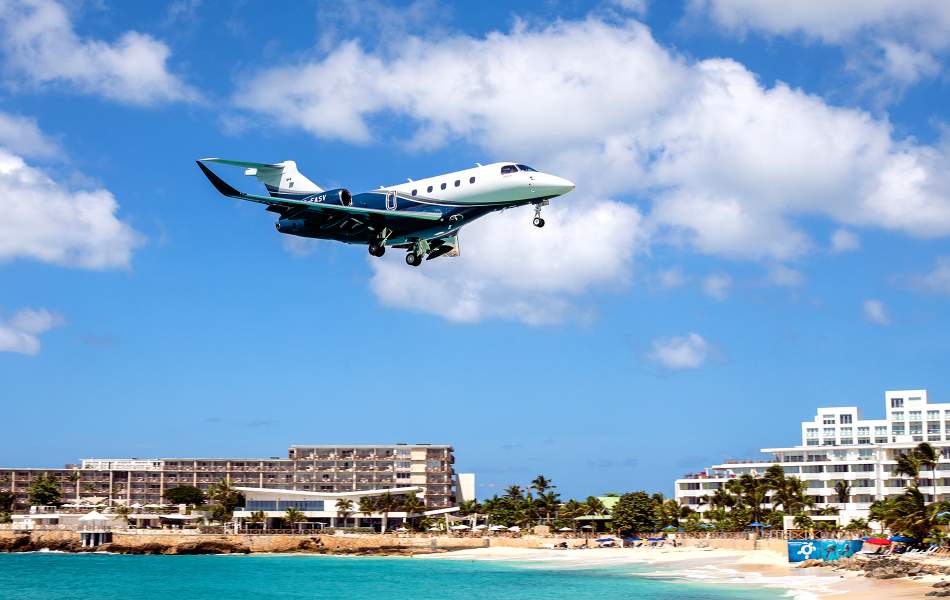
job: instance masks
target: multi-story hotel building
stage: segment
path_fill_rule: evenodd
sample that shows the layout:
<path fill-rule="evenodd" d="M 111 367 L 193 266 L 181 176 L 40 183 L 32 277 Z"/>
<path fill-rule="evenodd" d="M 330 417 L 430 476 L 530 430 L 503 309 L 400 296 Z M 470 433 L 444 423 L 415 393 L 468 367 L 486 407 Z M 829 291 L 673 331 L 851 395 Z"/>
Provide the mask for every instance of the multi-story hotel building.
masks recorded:
<path fill-rule="evenodd" d="M 839 508 L 843 524 L 855 518 L 866 518 L 872 501 L 901 494 L 910 481 L 894 474 L 897 457 L 908 452 L 921 442 L 927 441 L 939 450 L 942 460 L 937 466 L 935 483 L 928 468 L 920 473 L 919 488 L 929 499 L 950 500 L 950 404 L 931 404 L 926 390 L 885 391 L 885 419 L 863 420 L 857 407 L 835 407 L 819 408 L 814 420 L 801 423 L 801 446 L 761 449 L 767 456 L 760 459 L 727 461 L 675 480 L 675 498 L 680 504 L 701 512 L 709 509 L 708 499 L 729 480 L 745 474 L 762 475 L 770 465 L 780 464 L 788 476 L 798 477 L 807 483 L 809 495 L 815 500 L 817 507 L 832 506 Z M 850 487 L 847 502 L 840 502 L 833 486 L 840 480 L 847 481 Z"/>
<path fill-rule="evenodd" d="M 206 490 L 215 483 L 226 481 L 236 487 L 293 490 L 312 492 L 336 493 L 412 487 L 419 488 L 419 497 L 429 509 L 452 507 L 473 492 L 473 476 L 463 473 L 461 486 L 454 469 L 454 452 L 452 446 L 423 444 L 396 444 L 392 445 L 303 445 L 290 447 L 287 458 L 174 458 L 152 459 L 85 459 L 78 465 L 67 465 L 63 468 L 0 468 L 0 491 L 13 491 L 20 505 L 28 505 L 28 488 L 42 472 L 58 478 L 65 502 L 102 502 L 110 505 L 165 504 L 164 493 L 170 488 L 186 485 Z"/>

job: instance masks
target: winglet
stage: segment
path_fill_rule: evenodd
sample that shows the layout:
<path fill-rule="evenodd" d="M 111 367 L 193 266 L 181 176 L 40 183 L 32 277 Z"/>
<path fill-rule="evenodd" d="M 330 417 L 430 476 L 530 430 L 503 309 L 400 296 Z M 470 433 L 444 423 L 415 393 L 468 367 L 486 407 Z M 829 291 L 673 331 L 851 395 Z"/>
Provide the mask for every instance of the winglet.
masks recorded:
<path fill-rule="evenodd" d="M 198 160 L 196 163 L 215 188 L 222 194 L 229 197 L 242 197 L 244 194 L 231 186 Z"/>

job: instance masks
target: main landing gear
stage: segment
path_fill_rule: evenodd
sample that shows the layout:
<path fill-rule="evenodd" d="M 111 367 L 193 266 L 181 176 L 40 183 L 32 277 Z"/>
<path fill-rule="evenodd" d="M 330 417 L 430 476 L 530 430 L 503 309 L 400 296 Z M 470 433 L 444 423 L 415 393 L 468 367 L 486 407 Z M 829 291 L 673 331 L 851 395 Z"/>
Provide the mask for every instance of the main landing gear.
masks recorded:
<path fill-rule="evenodd" d="M 426 240 L 417 240 L 407 253 L 405 259 L 407 264 L 414 267 L 420 266 L 425 256 L 430 252 L 431 248 Z"/>
<path fill-rule="evenodd" d="M 541 213 L 542 207 L 547 205 L 549 201 L 544 201 L 535 205 L 535 216 L 533 220 L 533 224 L 535 227 L 542 228 L 545 224 L 545 220 L 541 217 Z"/>

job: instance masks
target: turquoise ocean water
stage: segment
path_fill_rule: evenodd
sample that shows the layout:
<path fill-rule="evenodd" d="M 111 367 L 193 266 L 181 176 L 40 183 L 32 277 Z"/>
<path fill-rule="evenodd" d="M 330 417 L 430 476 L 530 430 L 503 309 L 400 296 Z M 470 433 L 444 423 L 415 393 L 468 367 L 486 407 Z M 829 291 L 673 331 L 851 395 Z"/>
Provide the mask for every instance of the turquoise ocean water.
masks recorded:
<path fill-rule="evenodd" d="M 564 568 L 492 561 L 434 560 L 400 558 L 304 556 L 137 556 L 84 554 L 31 553 L 25 554 L 0 554 L 0 600 L 288 600 L 331 599 L 370 600 L 409 598 L 416 600 L 448 600 L 482 598 L 513 600 L 638 598 L 656 600 L 778 599 L 784 595 L 781 590 L 698 585 L 635 576 L 637 572 L 646 572 L 647 567 Z"/>

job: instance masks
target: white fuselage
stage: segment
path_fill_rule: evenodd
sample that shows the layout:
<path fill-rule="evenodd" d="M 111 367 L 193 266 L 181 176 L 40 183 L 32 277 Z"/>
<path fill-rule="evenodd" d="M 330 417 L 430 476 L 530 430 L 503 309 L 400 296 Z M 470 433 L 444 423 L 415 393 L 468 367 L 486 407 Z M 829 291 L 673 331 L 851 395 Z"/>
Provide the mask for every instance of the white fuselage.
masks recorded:
<path fill-rule="evenodd" d="M 537 171 L 515 163 L 502 162 L 479 166 L 473 168 L 381 188 L 377 191 L 396 191 L 400 197 L 423 203 L 451 205 L 485 206 L 553 197 L 567 193 L 574 189 L 573 183 L 561 177 Z"/>

